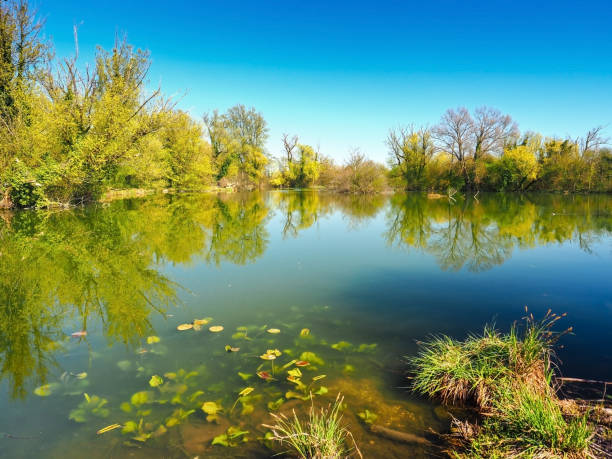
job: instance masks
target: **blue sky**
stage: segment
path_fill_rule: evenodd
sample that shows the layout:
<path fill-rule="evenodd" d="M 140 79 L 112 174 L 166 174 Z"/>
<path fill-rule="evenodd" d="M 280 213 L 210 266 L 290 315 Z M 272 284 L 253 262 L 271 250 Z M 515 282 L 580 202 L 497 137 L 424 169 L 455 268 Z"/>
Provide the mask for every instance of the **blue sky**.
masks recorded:
<path fill-rule="evenodd" d="M 446 109 L 462 105 L 472 108 L 488 104 L 512 115 L 522 130 L 537 130 L 546 135 L 578 136 L 594 125 L 610 124 L 607 133 L 612 136 L 612 5 L 608 2 L 577 2 L 432 0 L 428 2 L 382 1 L 367 2 L 271 0 L 245 1 L 108 1 L 100 2 L 39 0 L 37 6 L 47 21 L 47 34 L 52 36 L 59 57 L 73 51 L 73 24 L 78 24 L 81 62 L 91 61 L 96 44 L 111 48 L 116 32 L 125 32 L 132 44 L 150 50 L 153 62 L 150 75 L 151 87 L 160 82 L 165 93 L 181 95 L 180 106 L 196 117 L 217 107 L 222 111 L 237 103 L 254 106 L 263 113 L 270 126 L 269 152 L 279 154 L 281 133 L 298 134 L 303 142 L 320 146 L 322 152 L 340 160 L 346 157 L 350 148 L 357 147 L 374 159 L 382 161 L 387 157 L 384 141 L 389 128 L 403 124 L 434 125 Z"/>

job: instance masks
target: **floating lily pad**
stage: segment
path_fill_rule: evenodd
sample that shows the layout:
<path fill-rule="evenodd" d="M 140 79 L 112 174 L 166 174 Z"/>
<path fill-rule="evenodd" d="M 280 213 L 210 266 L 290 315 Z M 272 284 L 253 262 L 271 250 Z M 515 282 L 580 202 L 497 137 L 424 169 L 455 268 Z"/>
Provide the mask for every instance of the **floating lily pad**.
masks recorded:
<path fill-rule="evenodd" d="M 298 361 L 296 361 L 295 364 L 298 367 L 304 367 L 310 365 L 310 363 L 306 361 L 300 360 Z"/>
<path fill-rule="evenodd" d="M 275 354 L 271 354 L 265 353 L 260 356 L 261 359 L 266 360 L 274 360 L 277 358 Z"/>
<path fill-rule="evenodd" d="M 177 326 L 177 330 L 182 331 L 189 330 L 193 328 L 193 324 L 188 323 L 184 323 Z"/>
<path fill-rule="evenodd" d="M 312 378 L 313 383 L 315 381 L 316 381 L 320 380 L 326 377 L 326 375 L 319 375 Z"/>
<path fill-rule="evenodd" d="M 280 333 L 280 329 L 275 328 L 271 328 L 267 330 L 267 333 L 274 334 L 278 334 Z"/>
<path fill-rule="evenodd" d="M 259 371 L 258 373 L 257 371 L 257 376 L 264 380 L 268 380 L 272 378 L 271 374 L 265 371 Z"/>
<path fill-rule="evenodd" d="M 148 337 L 147 338 L 147 342 L 148 344 L 152 344 L 159 343 L 160 342 L 160 338 L 157 336 L 150 336 Z"/>
<path fill-rule="evenodd" d="M 224 327 L 219 325 L 215 326 L 213 326 L 209 327 L 209 331 L 215 333 L 220 332 L 224 330 Z"/>
<path fill-rule="evenodd" d="M 226 345 L 225 348 L 226 351 L 229 352 L 237 352 L 241 349 L 238 347 L 233 347 L 230 345 Z"/>
<path fill-rule="evenodd" d="M 310 335 L 310 330 L 307 328 L 303 328 L 300 332 L 300 337 L 305 337 Z"/>
<path fill-rule="evenodd" d="M 200 326 L 208 324 L 212 319 L 213 318 L 205 318 L 203 319 L 195 319 L 193 322 L 194 325 L 198 325 Z"/>

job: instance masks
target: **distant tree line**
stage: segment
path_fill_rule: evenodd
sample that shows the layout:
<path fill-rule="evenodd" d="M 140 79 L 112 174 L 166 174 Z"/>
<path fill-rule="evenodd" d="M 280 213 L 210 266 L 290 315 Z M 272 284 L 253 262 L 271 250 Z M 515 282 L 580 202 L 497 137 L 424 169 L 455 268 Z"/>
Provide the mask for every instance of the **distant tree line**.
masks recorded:
<path fill-rule="evenodd" d="M 488 107 L 477 108 L 472 114 L 465 108 L 447 109 L 438 124 L 431 128 L 409 126 L 391 130 L 386 140 L 389 150 L 389 175 L 393 186 L 410 190 L 445 190 L 451 188 L 459 190 L 601 192 L 612 191 L 612 151 L 608 146 L 611 140 L 603 135 L 604 126 L 596 127 L 588 131 L 584 137 L 575 139 L 546 138 L 534 131 L 521 134 L 510 116 Z"/>
<path fill-rule="evenodd" d="M 464 108 L 448 110 L 433 128 L 408 126 L 391 130 L 386 140 L 389 151 L 388 165 L 378 164 L 355 149 L 344 164 L 338 164 L 295 136 L 284 135 L 282 156 L 275 158 L 264 149 L 268 136 L 267 122 L 257 110 L 237 104 L 222 114 L 215 110 L 199 121 L 176 107 L 176 101 L 164 96 L 160 89 L 147 90 L 150 55 L 118 37 L 111 51 L 98 47 L 92 67 L 79 65 L 77 32 L 75 28 L 75 55 L 61 59 L 54 57 L 52 44 L 43 37 L 43 23 L 26 0 L 0 1 L 0 207 L 42 207 L 95 201 L 111 188 L 149 188 L 204 189 L 215 186 L 249 189 L 265 186 L 298 188 L 319 187 L 354 193 L 367 193 L 393 189 L 420 190 L 493 190 L 516 191 L 535 190 L 585 192 L 612 191 L 612 152 L 600 126 L 578 139 L 546 138 L 532 131 L 521 135 L 511 117 L 485 106 L 471 114 Z"/>

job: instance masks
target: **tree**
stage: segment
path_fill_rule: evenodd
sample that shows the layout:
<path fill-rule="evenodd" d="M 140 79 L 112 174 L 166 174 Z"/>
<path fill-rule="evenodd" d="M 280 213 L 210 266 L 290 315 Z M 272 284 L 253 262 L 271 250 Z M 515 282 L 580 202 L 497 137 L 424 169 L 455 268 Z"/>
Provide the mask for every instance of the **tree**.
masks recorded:
<path fill-rule="evenodd" d="M 264 174 L 266 165 L 269 161 L 265 153 L 264 147 L 268 134 L 267 124 L 262 115 L 253 108 L 248 109 L 242 105 L 236 105 L 221 115 L 216 111 L 203 117 L 206 126 L 217 168 L 217 179 L 234 183 L 241 188 L 249 188 L 260 184 Z"/>
<path fill-rule="evenodd" d="M 392 172 L 402 177 L 404 181 L 404 184 L 407 189 L 418 189 L 422 187 L 426 168 L 435 152 L 435 147 L 430 130 L 422 127 L 417 130 L 413 125 L 390 131 L 386 141 L 390 155 L 390 163 L 392 168 Z"/>
<path fill-rule="evenodd" d="M 474 114 L 473 125 L 474 160 L 477 160 L 484 155 L 489 154 L 498 156 L 502 154 L 507 143 L 514 137 L 518 137 L 518 129 L 516 124 L 509 115 L 503 115 L 499 110 L 484 106 L 476 109 Z"/>
<path fill-rule="evenodd" d="M 355 193 L 370 193 L 383 191 L 386 186 L 386 172 L 384 166 L 366 158 L 358 149 L 354 149 L 351 153 L 349 158 L 344 167 L 343 175 L 340 185 L 340 191 Z"/>

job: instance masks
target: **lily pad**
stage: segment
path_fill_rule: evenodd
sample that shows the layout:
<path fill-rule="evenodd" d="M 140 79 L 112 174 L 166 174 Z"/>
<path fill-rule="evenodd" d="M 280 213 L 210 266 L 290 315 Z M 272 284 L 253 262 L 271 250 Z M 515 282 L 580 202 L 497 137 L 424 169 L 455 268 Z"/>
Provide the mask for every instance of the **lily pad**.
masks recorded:
<path fill-rule="evenodd" d="M 193 322 L 194 325 L 198 325 L 200 326 L 208 324 L 212 319 L 212 318 L 208 317 L 210 318 L 199 319 L 195 319 Z"/>
<path fill-rule="evenodd" d="M 152 344 L 159 343 L 160 342 L 160 338 L 157 336 L 150 336 L 148 337 L 147 338 L 147 342 L 148 344 Z"/>
<path fill-rule="evenodd" d="M 226 352 L 237 352 L 241 349 L 238 347 L 233 347 L 230 345 L 226 345 L 225 348 Z"/>
<path fill-rule="evenodd" d="M 275 328 L 271 328 L 267 330 L 267 333 L 274 334 L 278 334 L 280 333 L 280 329 Z"/>
<path fill-rule="evenodd" d="M 326 375 L 319 375 L 312 378 L 313 383 L 315 381 L 316 381 L 320 380 L 326 377 Z"/>
<path fill-rule="evenodd" d="M 219 325 L 215 326 L 213 326 L 209 327 L 209 331 L 215 333 L 220 332 L 224 330 L 224 327 Z"/>
<path fill-rule="evenodd" d="M 303 328 L 300 332 L 300 337 L 305 337 L 310 335 L 310 330 L 307 328 Z"/>
<path fill-rule="evenodd" d="M 310 363 L 306 361 L 300 360 L 298 361 L 296 361 L 295 364 L 298 367 L 304 367 L 310 365 Z"/>
<path fill-rule="evenodd" d="M 189 330 L 193 328 L 193 324 L 185 323 L 177 326 L 177 330 L 182 331 Z"/>

